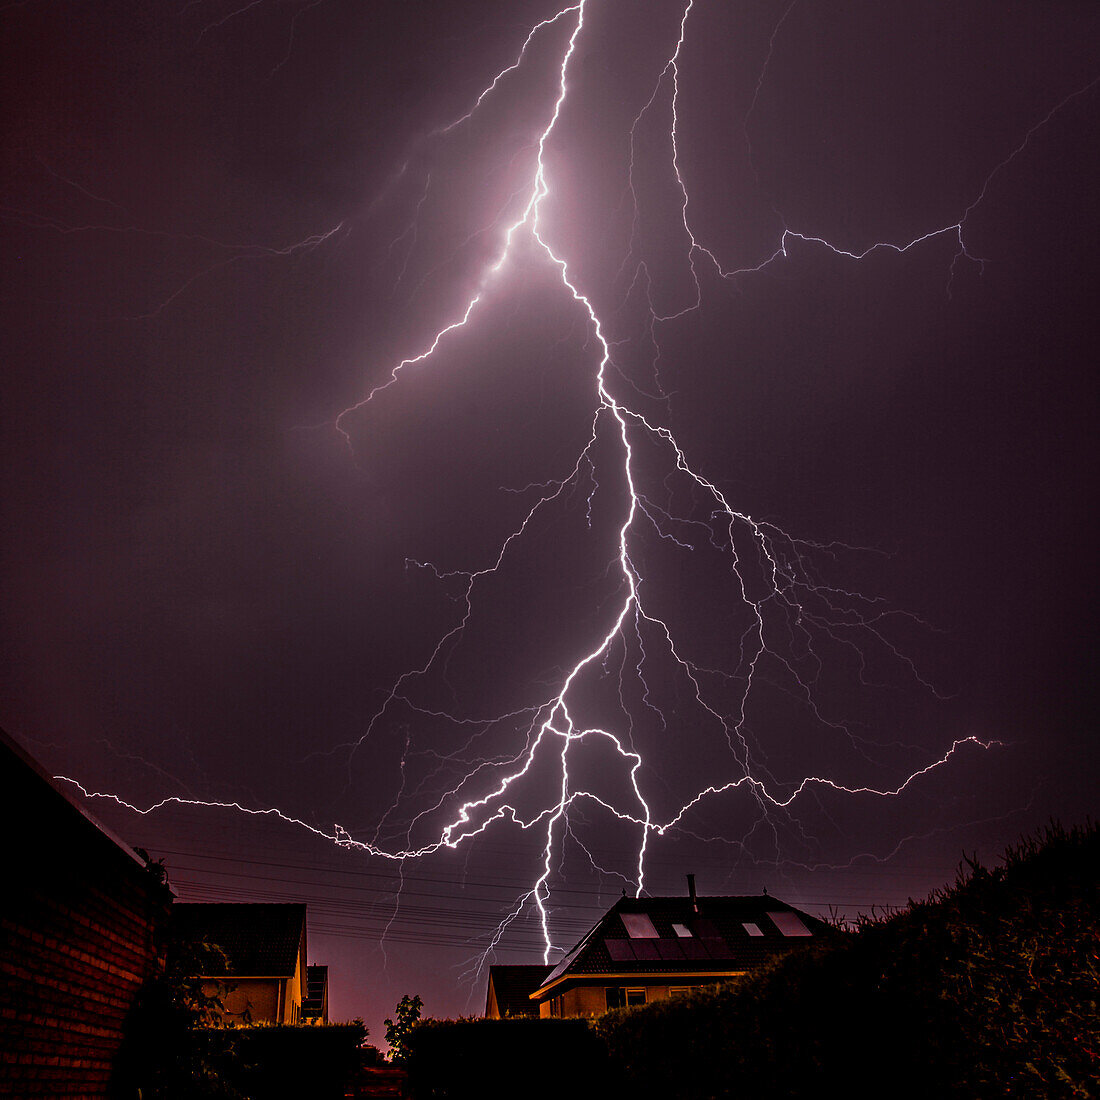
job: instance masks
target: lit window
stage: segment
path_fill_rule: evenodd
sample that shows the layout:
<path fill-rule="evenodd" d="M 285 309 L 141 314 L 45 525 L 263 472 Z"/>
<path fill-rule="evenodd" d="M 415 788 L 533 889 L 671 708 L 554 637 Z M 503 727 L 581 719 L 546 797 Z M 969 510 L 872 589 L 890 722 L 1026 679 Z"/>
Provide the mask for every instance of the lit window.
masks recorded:
<path fill-rule="evenodd" d="M 691 938 L 692 933 L 684 924 L 678 923 L 673 923 L 672 928 L 677 937 L 684 938 Z"/>
<path fill-rule="evenodd" d="M 655 939 L 660 938 L 649 916 L 643 913 L 622 913 L 621 918 L 628 934 L 631 938 L 642 939 Z"/>
<path fill-rule="evenodd" d="M 810 937 L 812 933 L 794 912 L 774 912 L 767 915 L 785 937 Z"/>
<path fill-rule="evenodd" d="M 756 923 L 747 923 L 747 922 L 742 925 L 750 937 L 759 937 L 763 936 L 763 932 Z"/>
<path fill-rule="evenodd" d="M 646 992 L 644 988 L 629 988 L 625 990 L 626 1006 L 643 1005 L 646 1003 Z"/>

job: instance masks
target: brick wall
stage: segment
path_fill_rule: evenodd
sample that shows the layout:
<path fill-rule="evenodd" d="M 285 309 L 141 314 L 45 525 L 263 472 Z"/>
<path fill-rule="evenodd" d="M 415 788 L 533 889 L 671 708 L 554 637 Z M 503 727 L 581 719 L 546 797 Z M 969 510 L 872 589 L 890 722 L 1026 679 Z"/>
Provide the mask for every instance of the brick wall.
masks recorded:
<path fill-rule="evenodd" d="M 170 894 L 127 850 L 69 802 L 8 744 L 0 744 L 0 810 L 12 857 L 5 859 L 5 900 L 0 906 L 0 1095 L 27 1097 L 112 1097 L 111 1083 L 127 1020 L 141 985 L 158 964 L 158 939 L 170 904 Z"/>

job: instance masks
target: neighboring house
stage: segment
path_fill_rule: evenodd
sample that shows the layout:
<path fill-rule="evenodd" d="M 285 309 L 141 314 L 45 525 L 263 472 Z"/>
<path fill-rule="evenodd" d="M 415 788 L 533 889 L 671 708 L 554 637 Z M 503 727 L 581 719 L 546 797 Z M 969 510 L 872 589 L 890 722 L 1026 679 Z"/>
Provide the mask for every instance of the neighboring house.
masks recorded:
<path fill-rule="evenodd" d="M 0 825 L 4 838 L 4 897 L 0 910 L 0 1094 L 27 1097 L 42 1096 L 105 1097 L 112 1093 L 128 1019 L 144 982 L 159 970 L 172 894 L 157 871 L 79 805 L 26 752 L 0 731 Z"/>
<path fill-rule="evenodd" d="M 327 1024 L 329 1019 L 328 1014 L 328 967 L 324 965 L 308 965 L 306 969 L 306 994 L 302 1004 L 302 1016 L 305 1021 Z"/>
<path fill-rule="evenodd" d="M 689 876 L 689 894 L 682 897 L 622 898 L 596 925 L 543 979 L 530 996 L 542 1016 L 593 1016 L 614 1008 L 681 995 L 693 988 L 738 977 L 783 954 L 834 933 L 827 924 L 767 894 L 747 897 L 696 897 L 693 876 Z"/>
<path fill-rule="evenodd" d="M 540 987 L 552 968 L 548 965 L 491 965 L 489 970 L 485 1014 L 486 1018 L 497 1018 L 539 1015 L 539 1008 L 530 998 L 531 994 Z"/>
<path fill-rule="evenodd" d="M 291 903 L 176 903 L 173 908 L 173 923 L 178 936 L 219 946 L 226 956 L 226 967 L 201 976 L 208 994 L 220 985 L 230 990 L 223 997 L 223 1023 L 300 1023 L 306 990 L 306 904 Z"/>

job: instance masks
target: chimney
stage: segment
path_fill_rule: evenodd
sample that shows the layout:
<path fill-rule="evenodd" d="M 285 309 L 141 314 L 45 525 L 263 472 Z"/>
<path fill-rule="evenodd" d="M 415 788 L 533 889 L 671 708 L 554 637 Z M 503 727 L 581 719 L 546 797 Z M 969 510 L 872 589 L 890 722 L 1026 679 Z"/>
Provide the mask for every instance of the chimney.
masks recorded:
<path fill-rule="evenodd" d="M 696 891 L 695 878 L 695 874 L 687 874 L 687 880 L 689 896 L 692 904 L 693 911 L 698 913 L 699 909 Z"/>

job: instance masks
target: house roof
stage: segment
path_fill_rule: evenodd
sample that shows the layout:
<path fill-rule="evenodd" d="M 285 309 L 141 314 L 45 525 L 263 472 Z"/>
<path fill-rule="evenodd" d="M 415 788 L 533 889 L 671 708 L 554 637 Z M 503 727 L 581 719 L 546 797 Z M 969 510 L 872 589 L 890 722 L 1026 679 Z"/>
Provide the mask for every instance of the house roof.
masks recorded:
<path fill-rule="evenodd" d="M 498 1009 L 501 1016 L 512 1016 L 538 1014 L 530 999 L 530 994 L 537 990 L 552 968 L 548 965 L 523 965 L 499 964 L 490 966 L 487 992 L 486 1015 L 489 1009 L 489 990 L 495 993 Z"/>
<path fill-rule="evenodd" d="M 227 956 L 226 976 L 249 977 L 292 977 L 296 968 L 299 950 L 306 929 L 306 905 L 301 903 L 178 903 L 173 908 L 173 920 L 178 933 L 189 938 L 219 945 Z"/>
<path fill-rule="evenodd" d="M 766 895 L 697 898 L 697 910 L 690 896 L 621 899 L 546 976 L 532 996 L 544 993 L 564 979 L 577 979 L 604 974 L 637 975 L 712 972 L 716 974 L 751 970 L 801 944 L 832 933 L 827 924 L 773 897 Z"/>
<path fill-rule="evenodd" d="M 0 728 L 0 800 L 5 810 L 2 826 L 16 826 L 24 814 L 33 811 L 35 822 L 35 848 L 69 854 L 73 852 L 75 835 L 84 838 L 100 857 L 115 860 L 130 873 L 143 871 L 148 861 L 99 820 L 75 797 L 75 784 L 50 775 L 36 759 L 4 730 Z M 17 852 L 22 854 L 25 847 L 16 845 Z M 166 894 L 175 893 L 164 887 Z"/>

